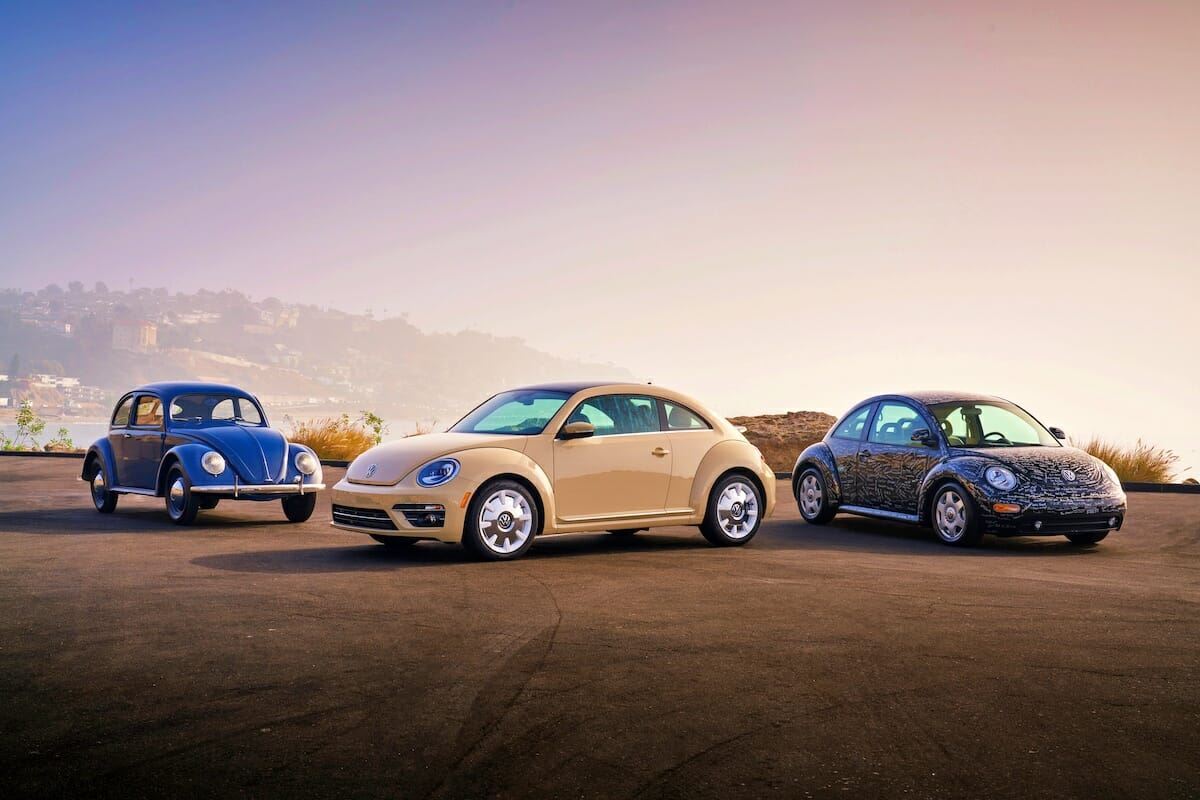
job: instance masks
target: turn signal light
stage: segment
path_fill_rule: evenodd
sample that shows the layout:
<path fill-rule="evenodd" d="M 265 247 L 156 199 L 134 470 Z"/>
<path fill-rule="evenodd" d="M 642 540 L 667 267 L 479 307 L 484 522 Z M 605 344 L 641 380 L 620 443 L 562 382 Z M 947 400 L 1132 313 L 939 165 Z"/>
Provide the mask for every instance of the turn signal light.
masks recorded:
<path fill-rule="evenodd" d="M 995 503 L 993 506 L 993 511 L 997 513 L 1006 514 L 1014 514 L 1019 513 L 1021 509 L 1019 505 L 1010 503 Z"/>

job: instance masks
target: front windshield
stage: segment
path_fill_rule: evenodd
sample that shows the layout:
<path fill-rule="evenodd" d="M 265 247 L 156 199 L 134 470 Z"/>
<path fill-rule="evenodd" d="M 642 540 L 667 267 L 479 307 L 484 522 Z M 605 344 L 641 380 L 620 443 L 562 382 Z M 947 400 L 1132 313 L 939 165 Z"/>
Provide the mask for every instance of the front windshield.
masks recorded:
<path fill-rule="evenodd" d="M 178 395 L 171 403 L 170 418 L 174 426 L 203 427 L 221 425 L 263 426 L 265 423 L 261 412 L 256 403 L 248 398 L 224 394 L 206 394 Z"/>
<path fill-rule="evenodd" d="M 533 435 L 540 434 L 571 395 L 566 392 L 547 390 L 518 390 L 498 394 L 476 408 L 451 428 L 451 432 Z"/>
<path fill-rule="evenodd" d="M 929 409 L 939 424 L 950 446 L 977 448 L 995 447 L 1042 446 L 1061 446 L 1055 437 L 1030 415 L 1018 407 L 1008 403 L 992 401 L 984 402 L 966 402 L 958 401 L 931 405 Z"/>

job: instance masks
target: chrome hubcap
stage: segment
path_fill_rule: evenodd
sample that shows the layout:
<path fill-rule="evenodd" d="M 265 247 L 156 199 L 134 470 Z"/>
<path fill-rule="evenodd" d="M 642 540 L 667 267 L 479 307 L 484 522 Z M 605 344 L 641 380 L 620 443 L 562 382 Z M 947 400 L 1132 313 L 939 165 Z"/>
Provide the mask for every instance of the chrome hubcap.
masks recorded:
<path fill-rule="evenodd" d="M 478 525 L 484 545 L 498 554 L 507 554 L 519 549 L 528 539 L 532 531 L 533 516 L 529 501 L 519 493 L 506 489 L 495 492 L 489 496 L 480 509 Z"/>
<path fill-rule="evenodd" d="M 172 513 L 177 516 L 183 513 L 185 506 L 185 487 L 182 477 L 177 477 L 172 484 L 169 491 L 169 497 L 170 509 Z"/>
<path fill-rule="evenodd" d="M 801 510 L 805 517 L 812 518 L 818 515 L 821 510 L 822 500 L 822 492 L 817 476 L 810 474 L 802 478 L 800 489 L 800 502 Z"/>
<path fill-rule="evenodd" d="M 741 480 L 730 484 L 722 491 L 717 503 L 717 520 L 723 532 L 732 539 L 746 538 L 754 529 L 759 515 L 758 499 L 753 487 Z"/>
<path fill-rule="evenodd" d="M 97 470 L 92 480 L 92 493 L 94 501 L 97 505 L 103 504 L 106 496 L 107 488 L 106 481 L 103 470 Z"/>
<path fill-rule="evenodd" d="M 940 495 L 936 508 L 935 515 L 937 530 L 942 539 L 948 542 L 954 542 L 959 540 L 965 532 L 967 524 L 967 512 L 963 498 L 955 490 L 948 490 Z"/>

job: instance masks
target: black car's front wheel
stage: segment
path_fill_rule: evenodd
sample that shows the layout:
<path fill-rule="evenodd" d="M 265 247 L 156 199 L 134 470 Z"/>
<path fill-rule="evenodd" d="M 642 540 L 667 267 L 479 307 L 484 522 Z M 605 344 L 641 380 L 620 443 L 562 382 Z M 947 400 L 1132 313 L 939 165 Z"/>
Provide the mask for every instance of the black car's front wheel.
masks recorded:
<path fill-rule="evenodd" d="M 282 508 L 288 521 L 294 523 L 303 523 L 312 517 L 316 503 L 316 494 L 306 494 L 285 497 L 282 501 Z"/>
<path fill-rule="evenodd" d="M 835 509 L 829 504 L 828 493 L 821 471 L 815 467 L 808 467 L 802 473 L 796 486 L 796 496 L 798 507 L 803 519 L 810 524 L 819 525 L 827 524 L 835 516 Z"/>
<path fill-rule="evenodd" d="M 103 465 L 97 465 L 90 481 L 91 495 L 96 510 L 101 513 L 112 513 L 116 508 L 119 495 L 109 490 L 109 481 L 104 469 Z"/>
<path fill-rule="evenodd" d="M 1066 534 L 1066 538 L 1073 544 L 1079 546 L 1084 546 L 1095 545 L 1107 537 L 1109 531 L 1095 532 L 1071 534 Z"/>
<path fill-rule="evenodd" d="M 174 523 L 180 525 L 189 525 L 194 522 L 200 509 L 200 500 L 191 490 L 191 483 L 180 467 L 176 466 L 169 471 L 166 485 L 165 500 L 166 509 L 169 516 Z"/>
<path fill-rule="evenodd" d="M 950 483 L 941 487 L 934 496 L 931 512 L 932 527 L 942 542 L 948 545 L 968 547 L 977 545 L 982 537 L 982 528 L 973 502 L 969 494 L 958 483 Z"/>

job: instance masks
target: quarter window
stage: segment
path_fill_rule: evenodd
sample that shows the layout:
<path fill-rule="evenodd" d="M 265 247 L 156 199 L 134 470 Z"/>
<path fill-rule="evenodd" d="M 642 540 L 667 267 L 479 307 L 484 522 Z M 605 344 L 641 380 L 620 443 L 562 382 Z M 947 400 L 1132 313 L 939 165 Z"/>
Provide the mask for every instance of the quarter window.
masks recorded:
<path fill-rule="evenodd" d="M 152 396 L 145 395 L 137 397 L 134 425 L 141 427 L 162 427 L 163 421 L 163 414 L 161 400 Z"/>
<path fill-rule="evenodd" d="M 863 436 L 872 407 L 871 405 L 867 405 L 847 416 L 834 432 L 833 436 L 840 439 L 861 440 Z"/>
<path fill-rule="evenodd" d="M 928 427 L 923 421 L 919 413 L 910 406 L 896 402 L 882 402 L 868 438 L 869 442 L 900 446 L 923 447 L 923 443 L 913 441 L 911 437 L 915 430 Z"/>
<path fill-rule="evenodd" d="M 710 425 L 696 413 L 685 407 L 668 401 L 663 401 L 666 415 L 667 429 L 672 431 L 683 430 L 709 429 Z"/>
<path fill-rule="evenodd" d="M 655 432 L 660 430 L 656 400 L 652 397 L 629 395 L 608 395 L 591 398 L 580 404 L 571 414 L 567 422 L 588 421 L 595 427 L 595 436 L 600 436 Z"/>
<path fill-rule="evenodd" d="M 133 402 L 133 397 L 127 397 L 121 401 L 114 413 L 112 421 L 112 427 L 125 427 L 129 425 Z"/>

